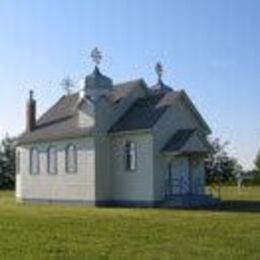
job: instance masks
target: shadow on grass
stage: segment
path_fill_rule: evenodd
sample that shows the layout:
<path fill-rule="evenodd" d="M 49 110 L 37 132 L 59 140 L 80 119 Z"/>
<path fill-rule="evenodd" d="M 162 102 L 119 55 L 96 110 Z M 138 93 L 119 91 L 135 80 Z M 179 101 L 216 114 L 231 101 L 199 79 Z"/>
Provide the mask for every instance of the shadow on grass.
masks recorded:
<path fill-rule="evenodd" d="M 215 208 L 216 211 L 235 212 L 256 213 L 260 213 L 260 201 L 252 201 L 240 200 L 242 201 L 236 200 L 226 200 L 228 201 L 223 201 L 218 205 Z"/>

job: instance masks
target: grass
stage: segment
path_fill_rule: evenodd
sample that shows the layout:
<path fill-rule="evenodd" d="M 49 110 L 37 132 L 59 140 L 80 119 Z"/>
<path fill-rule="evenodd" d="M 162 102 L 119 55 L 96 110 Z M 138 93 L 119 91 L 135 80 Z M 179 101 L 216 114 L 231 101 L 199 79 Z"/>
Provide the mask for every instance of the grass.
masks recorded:
<path fill-rule="evenodd" d="M 227 202 L 217 210 L 182 210 L 148 209 L 98 208 L 91 208 L 75 206 L 49 205 L 27 205 L 15 203 L 13 192 L 0 192 L 0 259 L 142 259 L 260 259 L 260 187 L 244 187 L 240 193 L 234 188 L 228 188 L 222 189 L 222 195 L 232 202 Z"/>

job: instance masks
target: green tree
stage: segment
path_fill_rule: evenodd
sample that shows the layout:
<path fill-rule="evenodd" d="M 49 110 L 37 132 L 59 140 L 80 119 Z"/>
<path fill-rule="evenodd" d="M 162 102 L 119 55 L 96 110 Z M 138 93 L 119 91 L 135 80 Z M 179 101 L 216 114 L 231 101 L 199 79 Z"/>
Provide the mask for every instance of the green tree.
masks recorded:
<path fill-rule="evenodd" d="M 15 138 L 11 138 L 7 135 L 2 141 L 0 145 L 0 188 L 3 189 L 13 189 L 15 186 Z"/>
<path fill-rule="evenodd" d="M 256 171 L 260 172 L 260 149 L 257 153 L 256 157 L 254 161 L 255 169 Z"/>
<path fill-rule="evenodd" d="M 221 139 L 217 138 L 211 141 L 212 151 L 209 155 L 207 159 L 205 161 L 205 165 L 206 177 L 207 183 L 229 184 L 234 183 L 236 182 L 238 174 L 238 170 L 240 174 L 242 170 L 242 166 L 238 163 L 237 159 L 236 159 L 232 157 L 227 153 L 226 148 L 227 147 L 229 143 L 227 142 L 223 142 L 222 144 Z"/>
<path fill-rule="evenodd" d="M 256 155 L 254 162 L 254 168 L 253 172 L 254 178 L 254 182 L 260 184 L 260 150 L 259 150 Z"/>

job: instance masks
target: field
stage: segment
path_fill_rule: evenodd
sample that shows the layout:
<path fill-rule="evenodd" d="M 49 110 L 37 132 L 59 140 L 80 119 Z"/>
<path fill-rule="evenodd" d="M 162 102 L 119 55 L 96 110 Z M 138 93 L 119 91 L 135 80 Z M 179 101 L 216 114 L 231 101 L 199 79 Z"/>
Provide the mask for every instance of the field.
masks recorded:
<path fill-rule="evenodd" d="M 222 195 L 227 201 L 217 209 L 205 210 L 181 210 L 147 209 L 101 208 L 90 208 L 77 206 L 47 205 L 25 205 L 16 203 L 12 192 L 0 192 L 0 259 L 142 259 L 260 259 L 260 187 L 248 187 L 239 192 L 234 188 L 226 188 L 222 191 Z"/>

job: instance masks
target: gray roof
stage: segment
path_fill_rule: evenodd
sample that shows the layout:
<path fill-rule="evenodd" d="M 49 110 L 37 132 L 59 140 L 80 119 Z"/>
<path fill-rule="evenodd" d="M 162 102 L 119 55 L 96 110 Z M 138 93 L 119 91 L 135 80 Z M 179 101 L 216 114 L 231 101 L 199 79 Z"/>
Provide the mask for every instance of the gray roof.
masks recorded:
<path fill-rule="evenodd" d="M 195 131 L 195 129 L 181 129 L 177 131 L 165 146 L 163 149 L 163 151 L 170 152 L 172 152 L 180 150 L 186 143 L 193 134 Z"/>
<path fill-rule="evenodd" d="M 137 86 L 143 87 L 147 94 L 145 97 L 137 99 L 123 115 L 111 128 L 109 132 L 111 133 L 135 130 L 151 129 L 157 121 L 174 101 L 182 92 L 180 91 L 170 91 L 165 93 L 152 91 L 151 89 L 147 88 L 143 80 L 141 79 L 115 85 L 106 97 L 111 102 L 117 103 L 121 99 L 125 97 Z M 93 133 L 93 128 L 82 128 L 78 127 L 77 118 L 77 108 L 80 100 L 78 92 L 77 94 L 61 97 L 55 105 L 53 106 L 37 120 L 36 129 L 30 132 L 23 133 L 18 139 L 18 144 L 24 144 L 36 142 L 42 142 L 52 140 L 57 140 L 67 138 L 75 138 L 89 135 Z M 187 137 L 188 132 L 183 132 L 179 133 L 182 139 Z M 173 143 L 177 142 L 175 139 Z M 178 142 L 182 142 L 179 139 Z"/>
<path fill-rule="evenodd" d="M 106 97 L 112 102 L 117 102 L 122 98 L 126 97 L 135 87 L 139 86 L 144 87 L 142 88 L 148 92 L 149 92 L 149 89 L 147 88 L 145 83 L 143 79 L 138 79 L 130 81 L 129 81 L 122 83 L 116 84 L 113 89 L 113 90 L 108 93 Z"/>
<path fill-rule="evenodd" d="M 18 139 L 18 144 L 24 144 L 36 142 L 43 142 L 49 140 L 58 140 L 62 138 L 72 138 L 79 137 L 87 135 L 91 133 L 93 129 L 89 128 L 77 128 L 75 105 L 76 106 L 79 98 L 78 94 L 74 94 L 69 96 L 64 96 L 58 100 L 58 102 L 53 106 L 37 120 L 36 127 L 37 128 L 30 132 L 24 132 Z"/>
<path fill-rule="evenodd" d="M 151 87 L 151 89 L 157 92 L 167 93 L 168 92 L 172 91 L 173 89 L 165 84 L 164 83 L 160 78 L 157 83 Z"/>
<path fill-rule="evenodd" d="M 135 130 L 140 130 L 149 129 L 153 127 L 157 121 L 172 103 L 175 98 L 177 97 L 179 92 L 175 91 L 165 93 L 159 92 L 152 92 L 145 97 L 139 98 L 123 115 L 114 125 L 110 130 L 110 132 L 119 132 Z"/>
<path fill-rule="evenodd" d="M 62 96 L 52 107 L 37 120 L 37 127 L 43 127 L 47 125 L 58 123 L 58 122 L 70 117 L 75 113 L 75 108 L 79 99 L 79 95 L 78 93 L 66 96 Z"/>
<path fill-rule="evenodd" d="M 18 137 L 17 144 L 27 144 L 35 142 L 43 142 L 49 140 L 57 140 L 65 138 L 73 138 L 85 136 L 89 135 L 94 132 L 92 128 L 79 128 L 77 125 L 76 110 L 79 99 L 79 94 L 77 93 L 75 94 L 61 97 L 52 107 L 37 120 L 36 125 L 36 129 L 30 132 L 24 132 Z M 142 80 L 136 80 L 124 83 L 115 85 L 113 90 L 112 90 L 107 98 L 112 102 L 117 102 L 124 97 L 129 94 L 134 87 L 139 84 L 144 84 Z"/>
<path fill-rule="evenodd" d="M 26 132 L 21 135 L 18 139 L 18 144 L 27 144 L 37 142 L 43 142 L 53 140 L 53 141 L 58 140 L 65 138 L 73 138 L 82 137 L 88 135 L 89 135 L 93 132 L 93 128 L 79 128 L 77 127 L 76 116 L 72 116 L 65 119 L 41 126 L 37 126 L 37 128 L 31 132 Z"/>
<path fill-rule="evenodd" d="M 162 96 L 160 95 L 152 95 L 147 97 L 139 98 L 114 125 L 110 130 L 110 132 L 116 132 L 136 130 L 145 129 L 150 129 L 157 121 L 165 111 L 168 107 L 160 105 L 160 100 L 161 102 Z"/>

